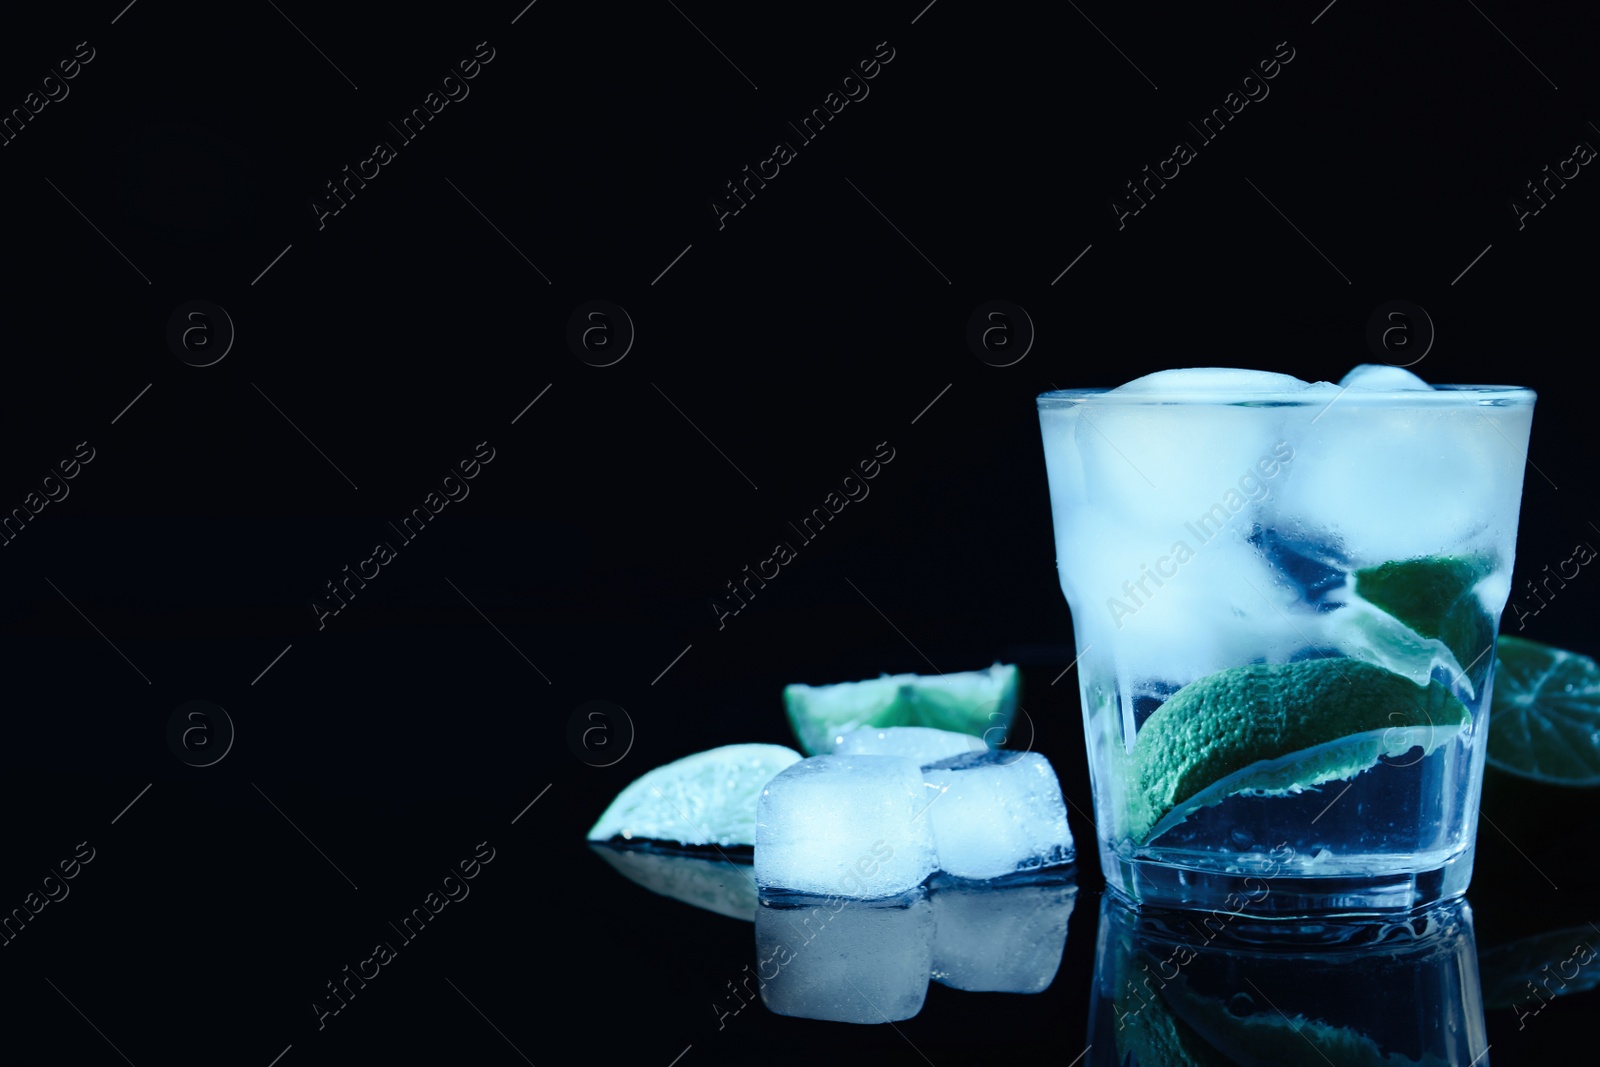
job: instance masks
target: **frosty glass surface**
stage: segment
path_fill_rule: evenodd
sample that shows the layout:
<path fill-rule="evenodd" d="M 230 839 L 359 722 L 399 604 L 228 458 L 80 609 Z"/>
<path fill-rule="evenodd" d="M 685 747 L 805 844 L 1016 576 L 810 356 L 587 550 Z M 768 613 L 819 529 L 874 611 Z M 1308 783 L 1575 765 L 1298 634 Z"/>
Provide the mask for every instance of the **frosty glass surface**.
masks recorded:
<path fill-rule="evenodd" d="M 1071 607 L 1098 832 L 1108 883 L 1134 900 L 1268 912 L 1328 912 L 1412 907 L 1464 893 L 1470 872 L 1493 674 L 1493 629 L 1508 596 L 1534 393 L 1513 387 L 1442 386 L 1376 391 L 1283 379 L 1283 390 L 1217 376 L 1204 389 L 1066 390 L 1038 397 L 1061 586 Z M 1436 747 L 1391 744 L 1376 765 L 1349 778 L 1269 795 L 1233 794 L 1140 841 L 1126 818 L 1126 759 L 1149 717 L 1185 685 L 1231 668 L 1313 659 L 1358 659 L 1449 689 L 1471 714 L 1470 724 Z M 1472 664 L 1455 662 L 1353 593 L 1353 574 L 1391 562 L 1471 559 L 1483 574 L 1471 591 L 1490 623 L 1487 645 Z M 1274 715 L 1270 702 L 1239 714 Z"/>

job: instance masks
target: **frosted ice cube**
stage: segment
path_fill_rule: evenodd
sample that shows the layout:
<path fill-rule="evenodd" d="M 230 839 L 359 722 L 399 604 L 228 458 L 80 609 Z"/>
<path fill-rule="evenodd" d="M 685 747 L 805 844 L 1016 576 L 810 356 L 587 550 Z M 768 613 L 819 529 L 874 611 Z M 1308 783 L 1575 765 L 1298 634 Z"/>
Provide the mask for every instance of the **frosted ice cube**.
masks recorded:
<path fill-rule="evenodd" d="M 970 991 L 1037 993 L 1048 988 L 1059 969 L 1077 889 L 1069 880 L 1037 884 L 1023 884 L 994 887 L 953 886 L 936 888 L 930 896 L 936 925 L 931 978 L 949 987 Z"/>
<path fill-rule="evenodd" d="M 924 727 L 894 727 L 882 728 L 867 726 L 842 734 L 833 751 L 841 755 L 897 755 L 907 757 L 920 766 L 962 754 L 987 751 L 988 747 L 984 739 L 970 734 Z"/>
<path fill-rule="evenodd" d="M 921 811 L 934 793 L 925 786 L 917 763 L 907 757 L 888 755 L 821 755 L 792 764 L 769 782 L 758 799 L 754 871 L 760 888 L 858 898 L 880 898 L 902 893 L 921 884 L 936 867 L 930 821 Z"/>
<path fill-rule="evenodd" d="M 927 820 L 931 820 L 939 870 L 962 879 L 986 879 L 1070 862 L 1075 852 L 1060 785 L 1050 763 L 1038 753 L 991 752 L 966 754 L 928 765 L 922 771 L 926 784 L 939 792 L 927 807 Z"/>
<path fill-rule="evenodd" d="M 1230 394 L 1293 393 L 1307 388 L 1309 383 L 1286 374 L 1237 368 L 1200 367 L 1163 370 L 1137 378 L 1115 389 L 1114 393 Z"/>
<path fill-rule="evenodd" d="M 787 897 L 785 906 L 775 906 L 764 900 L 755 917 L 758 986 L 764 1005 L 778 1015 L 853 1023 L 877 1023 L 904 1020 L 918 1014 L 925 1000 L 932 963 L 935 928 L 933 912 L 925 890 L 917 889 L 910 897 L 869 904 L 830 897 Z"/>
<path fill-rule="evenodd" d="M 1353 389 L 1391 391 L 1422 390 L 1432 391 L 1432 387 L 1420 377 L 1405 368 L 1384 364 L 1359 364 L 1342 378 L 1339 385 Z"/>
<path fill-rule="evenodd" d="M 1437 392 L 1409 391 L 1419 402 L 1401 403 L 1353 387 L 1325 405 L 1284 410 L 1285 434 L 1294 449 L 1294 458 L 1277 480 L 1273 497 L 1266 503 L 1266 525 L 1319 530 L 1321 539 L 1338 540 L 1358 566 L 1432 555 L 1456 554 L 1512 542 L 1512 531 L 1502 527 L 1515 521 L 1515 506 L 1504 512 L 1500 506 L 1521 487 L 1530 413 L 1529 408 L 1430 402 Z"/>

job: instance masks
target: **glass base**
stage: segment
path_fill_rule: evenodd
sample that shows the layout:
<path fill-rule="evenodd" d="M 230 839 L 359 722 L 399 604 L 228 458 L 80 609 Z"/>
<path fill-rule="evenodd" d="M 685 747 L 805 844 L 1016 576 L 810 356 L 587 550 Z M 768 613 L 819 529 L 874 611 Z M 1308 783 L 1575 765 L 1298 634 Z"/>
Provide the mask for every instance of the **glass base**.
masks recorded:
<path fill-rule="evenodd" d="M 1472 874 L 1473 850 L 1471 846 L 1440 865 L 1418 871 L 1356 876 L 1293 877 L 1281 875 L 1233 874 L 1142 860 L 1127 860 L 1102 847 L 1100 856 L 1108 887 L 1136 905 L 1207 911 L 1265 919 L 1308 917 L 1355 916 L 1407 912 L 1463 896 Z"/>

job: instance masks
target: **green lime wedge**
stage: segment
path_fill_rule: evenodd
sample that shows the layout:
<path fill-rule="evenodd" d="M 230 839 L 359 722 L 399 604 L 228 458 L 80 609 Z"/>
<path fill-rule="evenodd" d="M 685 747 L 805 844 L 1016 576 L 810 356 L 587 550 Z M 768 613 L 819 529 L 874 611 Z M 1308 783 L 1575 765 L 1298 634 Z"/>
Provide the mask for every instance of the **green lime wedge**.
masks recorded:
<path fill-rule="evenodd" d="M 1498 664 L 1493 687 L 1488 744 L 1488 762 L 1499 769 L 1541 782 L 1571 786 L 1600 786 L 1600 668 L 1593 659 L 1519 637 L 1503 636 L 1498 639 Z"/>
<path fill-rule="evenodd" d="M 1002 744 L 1015 712 L 1020 686 L 1017 666 L 996 663 L 986 670 L 928 676 L 905 674 L 824 686 L 790 685 L 783 690 L 786 710 L 802 751 L 807 755 L 832 752 L 837 739 L 848 730 L 862 726 L 888 727 L 921 726 L 985 737 L 994 745 Z"/>
<path fill-rule="evenodd" d="M 801 759 L 800 754 L 786 747 L 767 744 L 742 744 L 719 747 L 683 758 L 645 773 L 621 791 L 586 835 L 589 841 L 608 841 L 616 838 L 670 842 L 686 845 L 754 846 L 758 796 L 763 788 L 780 771 Z"/>
<path fill-rule="evenodd" d="M 1419 745 L 1428 755 L 1471 723 L 1470 713 L 1446 687 L 1435 681 L 1424 687 L 1388 670 L 1358 659 L 1313 659 L 1285 664 L 1253 664 L 1215 672 L 1181 688 L 1143 723 L 1128 759 L 1127 831 L 1136 842 L 1148 841 L 1203 807 L 1237 794 L 1284 795 L 1354 776 L 1378 764 L 1380 757 L 1400 755 Z"/>
<path fill-rule="evenodd" d="M 751 865 L 734 863 L 718 857 L 675 854 L 652 849 L 622 848 L 594 842 L 589 847 L 623 876 L 651 891 L 709 911 L 750 922 L 754 921 L 759 899 Z"/>
<path fill-rule="evenodd" d="M 1355 571 L 1354 588 L 1356 595 L 1396 617 L 1425 638 L 1435 638 L 1445 643 L 1466 673 L 1475 692 L 1487 675 L 1490 665 L 1488 651 L 1494 638 L 1494 623 L 1474 593 L 1475 586 L 1492 572 L 1492 560 L 1482 556 L 1461 557 L 1439 556 L 1389 562 Z"/>

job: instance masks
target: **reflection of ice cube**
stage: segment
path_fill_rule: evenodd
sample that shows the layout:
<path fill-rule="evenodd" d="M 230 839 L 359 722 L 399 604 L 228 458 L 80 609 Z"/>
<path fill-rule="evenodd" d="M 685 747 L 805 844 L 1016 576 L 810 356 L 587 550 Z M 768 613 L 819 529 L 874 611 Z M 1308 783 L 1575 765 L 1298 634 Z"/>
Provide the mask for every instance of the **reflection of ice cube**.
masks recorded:
<path fill-rule="evenodd" d="M 1077 888 L 1069 881 L 986 887 L 953 886 L 936 888 L 931 895 L 936 931 L 933 952 L 932 976 L 935 981 L 960 990 L 1035 993 L 1048 989 L 1060 965 Z"/>
<path fill-rule="evenodd" d="M 1073 857 L 1073 844 L 1060 785 L 1048 760 L 1036 753 L 989 752 L 963 755 L 927 765 L 923 770 L 924 779 L 939 795 L 930 797 L 925 813 L 932 824 L 940 871 L 960 878 L 987 879 L 1070 862 Z"/>
<path fill-rule="evenodd" d="M 904 757 L 885 755 L 821 755 L 792 764 L 769 782 L 758 798 L 754 872 L 761 888 L 868 898 L 894 896 L 921 884 L 934 869 L 933 841 L 928 819 L 918 814 L 932 792 L 926 789 L 917 763 Z"/>
<path fill-rule="evenodd" d="M 969 734 L 924 727 L 895 727 L 883 728 L 867 726 L 843 734 L 833 751 L 840 755 L 899 755 L 910 759 L 919 766 L 966 753 L 988 751 L 985 739 Z"/>
<path fill-rule="evenodd" d="M 933 959 L 934 915 L 925 890 L 918 889 L 907 899 L 868 904 L 831 897 L 787 897 L 782 907 L 764 901 L 754 918 L 760 994 L 767 1008 L 779 1015 L 853 1023 L 877 1023 L 904 1020 L 916 1015 L 924 1003 Z"/>
<path fill-rule="evenodd" d="M 1415 374 L 1401 367 L 1383 364 L 1359 364 L 1341 379 L 1339 384 L 1344 387 L 1361 390 L 1387 391 L 1432 390 L 1431 386 Z"/>

